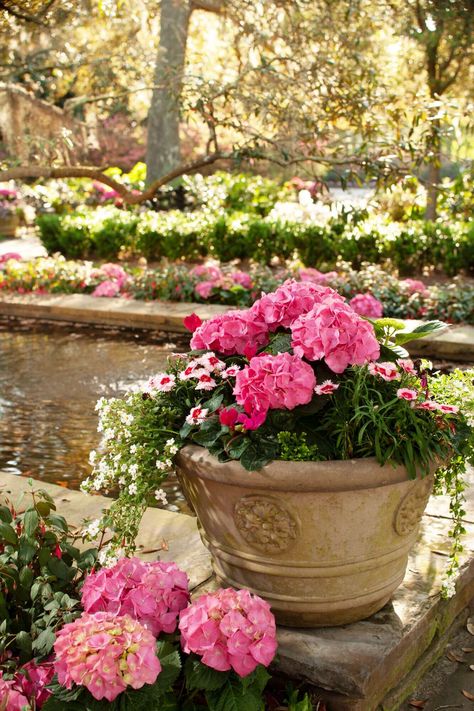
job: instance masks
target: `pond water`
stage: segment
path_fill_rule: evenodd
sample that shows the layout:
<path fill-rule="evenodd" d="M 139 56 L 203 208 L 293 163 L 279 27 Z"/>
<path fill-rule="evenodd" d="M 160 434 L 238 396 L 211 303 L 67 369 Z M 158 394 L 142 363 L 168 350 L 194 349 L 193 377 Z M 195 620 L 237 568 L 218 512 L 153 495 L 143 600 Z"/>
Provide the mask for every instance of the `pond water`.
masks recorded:
<path fill-rule="evenodd" d="M 77 489 L 83 479 L 91 473 L 88 461 L 89 450 L 97 448 L 101 437 L 97 432 L 97 415 L 94 409 L 97 399 L 102 396 L 118 396 L 163 368 L 168 354 L 177 348 L 177 344 L 161 340 L 158 344 L 139 342 L 140 336 L 104 335 L 100 331 L 70 330 L 60 327 L 45 330 L 37 327 L 13 328 L 3 323 L 0 327 L 0 471 L 26 476 Z M 171 478 L 165 484 L 170 510 L 185 510 L 184 500 L 175 479 Z"/>

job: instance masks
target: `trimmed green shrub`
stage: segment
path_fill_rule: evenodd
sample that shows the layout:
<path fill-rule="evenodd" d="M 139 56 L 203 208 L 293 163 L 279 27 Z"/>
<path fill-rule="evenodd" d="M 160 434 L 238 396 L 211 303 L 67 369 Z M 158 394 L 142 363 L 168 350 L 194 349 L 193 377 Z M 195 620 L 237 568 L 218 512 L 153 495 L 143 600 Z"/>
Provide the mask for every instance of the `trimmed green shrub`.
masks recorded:
<path fill-rule="evenodd" d="M 353 221 L 338 216 L 323 224 L 307 222 L 290 222 L 242 212 L 221 213 L 202 210 L 187 214 L 179 211 L 136 213 L 109 206 L 93 210 L 85 208 L 79 212 L 66 215 L 42 215 L 37 220 L 42 240 L 49 253 L 60 252 L 69 258 L 96 257 L 111 259 L 121 253 L 143 255 L 149 259 L 194 260 L 210 256 L 225 262 L 237 259 L 251 259 L 263 264 L 269 264 L 273 258 L 288 259 L 295 256 L 308 266 L 331 268 L 340 258 L 358 268 L 362 262 L 384 263 L 388 260 L 405 275 L 419 273 L 426 267 L 435 267 L 450 275 L 474 269 L 474 222 L 432 223 L 417 220 L 401 223 L 387 222 L 379 216 Z"/>

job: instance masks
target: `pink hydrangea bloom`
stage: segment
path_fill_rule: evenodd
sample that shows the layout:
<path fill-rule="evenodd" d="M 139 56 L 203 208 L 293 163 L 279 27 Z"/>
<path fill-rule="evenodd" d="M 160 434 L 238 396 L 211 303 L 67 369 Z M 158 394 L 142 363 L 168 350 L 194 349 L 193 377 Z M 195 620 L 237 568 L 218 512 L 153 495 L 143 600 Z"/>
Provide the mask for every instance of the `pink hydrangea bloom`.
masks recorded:
<path fill-rule="evenodd" d="M 368 293 L 364 294 L 356 294 L 350 301 L 349 304 L 360 316 L 377 319 L 383 317 L 383 304 L 372 295 Z"/>
<path fill-rule="evenodd" d="M 247 310 L 235 310 L 215 317 L 205 322 L 195 331 L 191 340 L 191 348 L 195 350 L 208 349 L 226 355 L 243 354 L 247 345 L 251 343 L 258 347 L 268 344 L 268 328 L 264 321 L 250 309 Z"/>
<path fill-rule="evenodd" d="M 192 269 L 191 268 L 190 274 L 191 276 L 202 277 L 209 281 L 214 282 L 218 281 L 224 276 L 221 270 L 218 266 L 210 265 L 198 265 Z"/>
<path fill-rule="evenodd" d="M 120 615 L 128 615 L 137 620 L 157 637 L 162 631 L 169 633 L 176 631 L 178 612 L 185 607 L 189 601 L 188 582 L 186 574 L 173 562 L 145 562 L 137 558 L 122 558 L 113 567 L 105 568 L 87 576 L 82 591 L 82 605 L 85 611 L 91 613 L 105 611 Z"/>
<path fill-rule="evenodd" d="M 376 339 L 372 325 L 358 316 L 352 308 L 346 304 L 338 297 L 328 296 L 306 314 L 298 318 L 291 326 L 292 336 L 292 346 L 295 354 L 313 361 L 324 359 L 330 369 L 337 373 L 341 373 L 350 365 L 361 365 L 369 361 L 377 359 L 380 354 L 380 346 Z"/>
<path fill-rule="evenodd" d="M 116 296 L 120 293 L 120 288 L 119 284 L 115 281 L 111 280 L 105 280 L 96 287 L 92 293 L 92 296 L 101 297 L 107 297 L 111 298 Z"/>
<path fill-rule="evenodd" d="M 100 272 L 110 278 L 109 279 L 117 281 L 119 288 L 122 288 L 124 284 L 128 281 L 128 275 L 123 268 L 119 265 L 112 263 L 108 263 L 100 266 Z"/>
<path fill-rule="evenodd" d="M 415 390 L 407 388 L 399 388 L 397 391 L 397 397 L 408 401 L 414 401 L 416 400 L 418 396 L 418 392 Z"/>
<path fill-rule="evenodd" d="M 237 401 L 249 414 L 265 412 L 269 409 L 293 409 L 298 405 L 309 403 L 312 398 L 316 380 L 312 367 L 298 356 L 287 353 L 282 353 L 277 355 L 263 355 L 252 358 L 248 366 L 237 373 L 235 386 L 233 391 Z"/>
<path fill-rule="evenodd" d="M 153 684 L 161 670 L 161 665 L 155 651 L 156 639 L 150 631 L 128 615 L 119 617 L 114 612 L 97 612 L 93 614 L 85 613 L 73 622 L 65 625 L 58 633 L 54 647 L 56 656 L 54 666 L 60 684 L 70 690 L 74 684 L 86 687 L 96 700 L 105 699 L 112 701 L 129 686 L 137 690 L 146 684 Z"/>
<path fill-rule="evenodd" d="M 281 327 L 288 328 L 300 316 L 307 313 L 317 304 L 330 297 L 343 303 L 343 298 L 332 289 L 307 282 L 297 282 L 293 280 L 289 280 L 270 294 L 265 294 L 255 302 L 251 309 L 256 318 L 265 321 L 270 331 L 274 331 Z"/>
<path fill-rule="evenodd" d="M 420 280 L 410 279 L 412 278 L 408 278 L 401 281 L 400 284 L 411 294 L 417 293 L 423 295 L 427 294 L 428 290 L 424 282 Z"/>
<path fill-rule="evenodd" d="M 23 692 L 17 680 L 4 680 L 2 672 L 0 669 L 0 708 L 5 711 L 30 711 L 32 707 L 29 702 L 29 698 Z"/>
<path fill-rule="evenodd" d="M 52 662 L 46 662 L 42 664 L 37 664 L 33 660 L 24 665 L 16 676 L 22 690 L 29 699 L 35 699 L 35 708 L 40 709 L 52 693 L 46 688 L 51 682 L 54 675 L 54 668 Z"/>
<path fill-rule="evenodd" d="M 204 299 L 208 299 L 212 293 L 214 287 L 216 282 L 207 281 L 203 281 L 196 284 L 195 289 L 195 293 L 199 296 Z"/>
<path fill-rule="evenodd" d="M 57 634 L 54 649 L 55 653 L 54 668 L 61 686 L 71 689 L 74 684 L 86 687 L 96 700 L 105 699 L 112 701 L 129 686 L 138 690 L 145 684 L 154 684 L 162 666 L 155 652 L 156 640 L 152 633 L 128 615 L 117 617 L 113 612 L 97 612 L 92 615 L 84 613 L 76 620 L 64 626 Z"/>
<path fill-rule="evenodd" d="M 373 375 L 381 378 L 386 381 L 391 381 L 400 379 L 400 374 L 395 364 L 391 362 L 382 362 L 378 363 L 370 363 L 368 367 L 369 372 Z"/>
<path fill-rule="evenodd" d="M 301 281 L 307 281 L 311 282 L 315 284 L 324 285 L 329 281 L 337 277 L 337 272 L 333 271 L 324 273 L 316 269 L 312 268 L 303 268 L 299 270 L 298 275 Z"/>
<path fill-rule="evenodd" d="M 231 273 L 231 278 L 234 283 L 242 286 L 247 289 L 251 289 L 253 285 L 250 275 L 248 273 L 238 270 Z"/>
<path fill-rule="evenodd" d="M 241 677 L 247 676 L 260 664 L 267 666 L 271 663 L 277 648 L 275 619 L 267 602 L 245 590 L 222 589 L 215 593 L 203 595 L 180 613 L 181 644 L 186 653 L 193 652 L 201 656 L 203 664 L 221 671 L 233 670 Z"/>

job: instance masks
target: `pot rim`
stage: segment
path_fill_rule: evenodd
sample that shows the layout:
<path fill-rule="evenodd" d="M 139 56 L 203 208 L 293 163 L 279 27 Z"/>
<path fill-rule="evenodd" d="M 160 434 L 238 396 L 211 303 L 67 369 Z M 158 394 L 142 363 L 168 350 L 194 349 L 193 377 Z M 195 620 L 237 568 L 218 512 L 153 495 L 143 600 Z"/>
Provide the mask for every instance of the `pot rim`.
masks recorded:
<path fill-rule="evenodd" d="M 220 462 L 206 448 L 196 445 L 185 445 L 176 457 L 177 470 L 185 470 L 187 475 L 224 483 L 228 485 L 256 489 L 290 491 L 325 491 L 329 492 L 376 488 L 410 481 L 405 465 L 379 464 L 375 457 L 345 460 L 307 461 L 296 461 L 274 460 L 257 471 L 247 471 L 238 461 Z M 430 473 L 430 478 L 437 467 L 433 461 Z"/>

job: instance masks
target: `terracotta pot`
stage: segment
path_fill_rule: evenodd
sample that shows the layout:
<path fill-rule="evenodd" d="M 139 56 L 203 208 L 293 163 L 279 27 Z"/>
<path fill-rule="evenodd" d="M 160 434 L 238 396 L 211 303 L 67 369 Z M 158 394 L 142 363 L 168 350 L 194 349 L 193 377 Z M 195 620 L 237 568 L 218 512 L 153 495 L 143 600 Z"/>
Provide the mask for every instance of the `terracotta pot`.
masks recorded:
<path fill-rule="evenodd" d="M 17 214 L 12 214 L 7 217 L 0 217 L 0 237 L 16 237 L 16 232 L 19 226 L 19 218 Z"/>
<path fill-rule="evenodd" d="M 404 467 L 380 466 L 374 458 L 345 461 L 305 462 L 274 461 L 257 472 L 248 472 L 237 462 L 221 463 L 205 449 L 197 446 L 185 446 L 178 455 L 178 473 L 185 495 L 197 514 L 202 538 L 212 556 L 215 573 L 222 585 L 247 588 L 269 601 L 280 624 L 302 627 L 340 625 L 366 618 L 384 606 L 404 578 L 409 551 L 415 541 L 420 521 L 432 489 L 433 476 L 410 480 Z"/>

